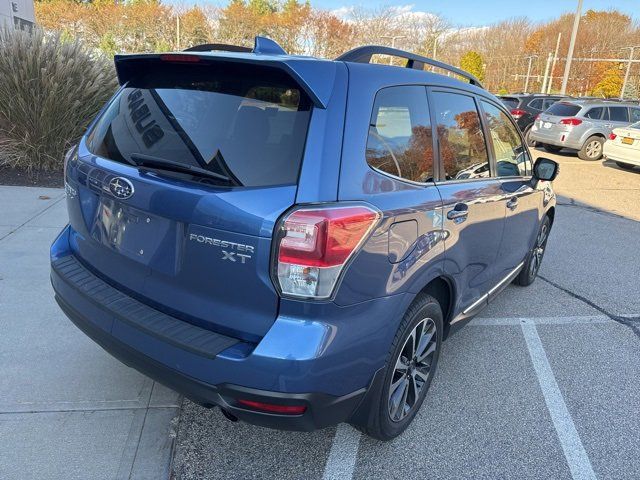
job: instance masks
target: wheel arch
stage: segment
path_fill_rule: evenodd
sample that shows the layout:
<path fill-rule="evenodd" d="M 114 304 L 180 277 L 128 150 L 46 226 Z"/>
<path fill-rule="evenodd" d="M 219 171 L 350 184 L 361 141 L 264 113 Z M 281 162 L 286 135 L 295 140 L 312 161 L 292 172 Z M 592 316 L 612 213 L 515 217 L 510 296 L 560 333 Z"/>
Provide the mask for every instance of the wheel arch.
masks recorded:
<path fill-rule="evenodd" d="M 448 332 L 450 323 L 453 317 L 453 311 L 455 303 L 455 289 L 453 281 L 444 275 L 440 275 L 430 280 L 420 291 L 420 293 L 428 294 L 436 299 L 439 303 L 443 312 L 443 321 L 445 332 L 445 337 Z"/>

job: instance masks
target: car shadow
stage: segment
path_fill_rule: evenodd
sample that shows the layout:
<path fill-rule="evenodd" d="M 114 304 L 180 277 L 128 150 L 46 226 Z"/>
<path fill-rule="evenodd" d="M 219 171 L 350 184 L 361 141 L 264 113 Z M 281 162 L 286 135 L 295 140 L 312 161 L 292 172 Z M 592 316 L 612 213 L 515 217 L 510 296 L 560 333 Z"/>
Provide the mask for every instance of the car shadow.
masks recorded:
<path fill-rule="evenodd" d="M 624 168 L 617 165 L 615 161 L 607 159 L 602 162 L 603 166 L 617 170 L 623 171 L 631 173 L 636 173 L 636 174 L 640 173 L 640 167 L 636 166 L 632 168 Z"/>

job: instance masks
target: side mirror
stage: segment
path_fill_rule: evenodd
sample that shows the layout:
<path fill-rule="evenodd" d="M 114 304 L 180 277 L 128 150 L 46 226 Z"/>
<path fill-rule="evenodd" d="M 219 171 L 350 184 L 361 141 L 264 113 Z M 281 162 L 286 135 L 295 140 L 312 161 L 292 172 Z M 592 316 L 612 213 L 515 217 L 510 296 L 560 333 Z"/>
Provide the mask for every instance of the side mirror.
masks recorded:
<path fill-rule="evenodd" d="M 552 181 L 556 178 L 559 172 L 559 164 L 551 159 L 541 157 L 536 160 L 533 170 L 533 175 L 537 180 Z"/>

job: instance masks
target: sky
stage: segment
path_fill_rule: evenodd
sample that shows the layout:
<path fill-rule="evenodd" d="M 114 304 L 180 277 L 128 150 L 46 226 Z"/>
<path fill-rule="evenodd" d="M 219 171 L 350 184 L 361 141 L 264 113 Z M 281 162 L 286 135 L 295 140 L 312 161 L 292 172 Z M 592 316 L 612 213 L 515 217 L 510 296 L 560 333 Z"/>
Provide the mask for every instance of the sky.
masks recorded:
<path fill-rule="evenodd" d="M 375 7 L 398 6 L 410 8 L 414 11 L 420 11 L 434 13 L 444 16 L 451 24 L 458 26 L 481 26 L 493 24 L 506 19 L 518 17 L 526 17 L 535 22 L 551 20 L 566 12 L 575 12 L 577 5 L 577 0 L 402 0 L 311 0 L 312 6 L 324 9 L 345 11 L 348 7 L 361 6 L 370 8 Z M 590 9 L 603 10 L 615 8 L 629 15 L 637 21 L 640 21 L 640 0 L 584 0 L 583 11 Z M 227 0 L 188 0 L 184 2 L 177 0 L 168 0 L 169 3 L 185 3 L 194 4 L 211 3 L 221 5 L 227 4 Z"/>
<path fill-rule="evenodd" d="M 411 5 L 413 11 L 422 11 L 440 14 L 450 21 L 453 25 L 472 26 L 478 26 L 487 25 L 511 18 L 518 17 L 526 17 L 534 21 L 544 21 L 553 19 L 565 12 L 575 12 L 578 0 L 411 0 L 311 0 L 312 5 L 325 9 L 334 10 L 356 5 L 370 7 L 397 6 L 406 6 Z M 636 20 L 640 20 L 640 0 L 583 0 L 583 12 L 589 9 L 604 10 L 615 8 L 631 16 Z"/>

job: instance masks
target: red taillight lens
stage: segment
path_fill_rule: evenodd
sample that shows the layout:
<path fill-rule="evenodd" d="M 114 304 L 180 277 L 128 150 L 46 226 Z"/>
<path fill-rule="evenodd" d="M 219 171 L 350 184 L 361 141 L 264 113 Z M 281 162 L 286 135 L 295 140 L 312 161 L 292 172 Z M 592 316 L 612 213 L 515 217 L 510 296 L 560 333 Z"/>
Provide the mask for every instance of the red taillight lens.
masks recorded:
<path fill-rule="evenodd" d="M 615 140 L 617 137 L 617 135 L 613 133 L 610 133 L 609 135 L 609 139 L 611 140 Z"/>
<path fill-rule="evenodd" d="M 278 283 L 283 294 L 303 297 L 324 298 L 329 297 L 345 264 L 380 218 L 380 213 L 368 207 L 361 206 L 352 207 L 314 208 L 295 210 L 283 219 L 278 233 L 277 266 Z"/>
<path fill-rule="evenodd" d="M 306 411 L 307 407 L 304 405 L 286 405 L 274 404 L 242 399 L 237 400 L 239 405 L 264 412 L 281 414 L 292 415 L 301 415 Z"/>
<path fill-rule="evenodd" d="M 160 60 L 164 62 L 187 63 L 196 63 L 200 62 L 200 58 L 196 55 L 174 54 L 160 54 Z"/>
<path fill-rule="evenodd" d="M 527 113 L 523 110 L 519 109 L 512 109 L 510 113 L 516 119 L 518 119 Z"/>
<path fill-rule="evenodd" d="M 540 113 L 536 115 L 534 119 L 535 120 L 539 120 L 541 115 L 541 113 Z"/>
<path fill-rule="evenodd" d="M 576 126 L 581 124 L 582 122 L 583 121 L 577 118 L 565 118 L 560 121 L 560 124 L 567 125 Z"/>

